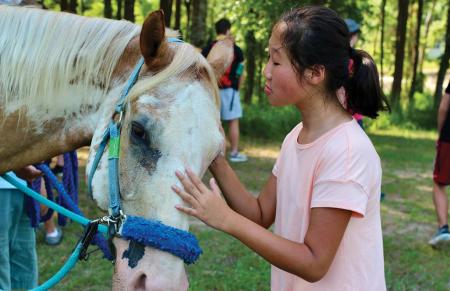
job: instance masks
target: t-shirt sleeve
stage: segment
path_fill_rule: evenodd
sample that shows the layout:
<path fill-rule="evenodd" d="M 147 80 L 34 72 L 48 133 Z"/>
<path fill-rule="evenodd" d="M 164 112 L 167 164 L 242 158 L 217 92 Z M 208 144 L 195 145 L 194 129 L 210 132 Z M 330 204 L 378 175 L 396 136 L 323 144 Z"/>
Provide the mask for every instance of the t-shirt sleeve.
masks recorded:
<path fill-rule="evenodd" d="M 312 202 L 311 203 L 311 208 L 316 208 L 320 207 L 329 208 L 337 208 L 352 211 L 356 217 L 364 217 L 368 200 L 368 195 L 359 184 L 352 181 L 335 181 L 331 180 L 329 181 L 325 181 L 314 186 Z"/>
<path fill-rule="evenodd" d="M 278 162 L 280 157 L 278 157 L 274 165 L 272 170 L 272 174 L 276 177 L 278 177 Z"/>
<path fill-rule="evenodd" d="M 352 211 L 356 217 L 364 217 L 369 199 L 369 192 L 374 181 L 382 171 L 377 168 L 379 164 L 379 159 L 375 152 L 370 150 L 368 146 L 356 142 L 350 143 L 350 138 L 342 138 L 340 142 L 330 147 L 325 147 L 324 151 L 321 156 L 316 173 L 311 201 L 311 208 L 326 207 L 343 209 Z"/>

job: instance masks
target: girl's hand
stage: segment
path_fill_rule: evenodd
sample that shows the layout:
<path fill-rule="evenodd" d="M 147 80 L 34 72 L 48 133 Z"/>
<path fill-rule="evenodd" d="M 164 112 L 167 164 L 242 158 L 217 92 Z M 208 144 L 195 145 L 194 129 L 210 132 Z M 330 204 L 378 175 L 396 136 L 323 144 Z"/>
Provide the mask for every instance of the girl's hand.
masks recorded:
<path fill-rule="evenodd" d="M 177 171 L 176 175 L 181 182 L 184 188 L 184 190 L 176 186 L 172 186 L 173 191 L 179 195 L 186 203 L 190 204 L 191 207 L 187 207 L 179 205 L 174 206 L 179 210 L 189 215 L 196 217 L 211 227 L 221 230 L 225 230 L 228 219 L 232 214 L 233 212 L 228 206 L 220 194 L 220 190 L 213 178 L 210 181 L 211 191 L 189 168 L 186 171 L 187 176 L 183 175 L 182 173 Z"/>
<path fill-rule="evenodd" d="M 32 165 L 28 165 L 30 166 L 27 166 L 15 171 L 15 173 L 18 177 L 23 179 L 29 182 L 31 182 L 35 179 L 43 175 L 43 173 Z"/>

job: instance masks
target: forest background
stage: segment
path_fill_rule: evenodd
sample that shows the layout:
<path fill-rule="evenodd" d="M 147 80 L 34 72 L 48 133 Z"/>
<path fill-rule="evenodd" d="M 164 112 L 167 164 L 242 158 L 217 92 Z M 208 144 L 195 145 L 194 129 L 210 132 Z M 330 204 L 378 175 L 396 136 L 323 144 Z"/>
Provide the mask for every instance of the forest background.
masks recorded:
<path fill-rule="evenodd" d="M 282 137 L 299 121 L 298 112 L 293 108 L 269 108 L 263 92 L 264 80 L 262 72 L 267 56 L 267 45 L 272 25 L 284 11 L 302 5 L 325 5 L 337 11 L 341 17 L 355 19 L 361 26 L 361 33 L 356 48 L 364 49 L 372 55 L 377 63 L 383 89 L 393 108 L 392 113 L 383 115 L 374 122 L 367 120 L 367 126 L 380 129 L 395 126 L 412 129 L 435 129 L 437 110 L 445 83 L 450 54 L 450 6 L 448 0 L 332 0 L 293 1 L 241 0 L 228 1 L 210 0 L 43 0 L 42 4 L 46 9 L 65 11 L 87 16 L 95 16 L 118 19 L 126 19 L 140 24 L 148 13 L 157 9 L 164 9 L 166 26 L 180 31 L 182 38 L 200 48 L 204 47 L 208 41 L 215 38 L 214 23 L 222 17 L 226 17 L 233 23 L 232 32 L 238 45 L 242 47 L 245 55 L 245 79 L 241 94 L 245 107 L 245 114 L 241 124 L 243 135 L 259 137 Z"/>

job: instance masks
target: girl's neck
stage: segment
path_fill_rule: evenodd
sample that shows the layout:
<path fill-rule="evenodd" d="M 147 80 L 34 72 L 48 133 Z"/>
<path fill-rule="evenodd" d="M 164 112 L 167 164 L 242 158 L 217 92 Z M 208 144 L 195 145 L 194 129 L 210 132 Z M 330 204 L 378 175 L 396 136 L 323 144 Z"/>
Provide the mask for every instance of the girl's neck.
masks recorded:
<path fill-rule="evenodd" d="M 298 107 L 301 113 L 303 126 L 298 138 L 298 142 L 302 144 L 307 144 L 312 142 L 327 132 L 343 123 L 351 120 L 352 118 L 350 114 L 337 102 L 329 102 L 329 99 L 322 99 L 305 106 Z"/>

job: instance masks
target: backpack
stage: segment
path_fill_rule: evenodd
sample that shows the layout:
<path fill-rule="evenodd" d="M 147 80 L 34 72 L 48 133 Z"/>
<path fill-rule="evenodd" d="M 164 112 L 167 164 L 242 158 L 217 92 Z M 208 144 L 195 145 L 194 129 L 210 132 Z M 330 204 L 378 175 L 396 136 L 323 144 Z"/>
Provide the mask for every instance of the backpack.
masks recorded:
<path fill-rule="evenodd" d="M 233 60 L 229 66 L 227 68 L 224 73 L 220 78 L 218 81 L 219 88 L 228 88 L 233 87 L 237 88 L 238 84 L 239 78 L 236 71 L 239 64 L 236 63 L 237 56 L 236 53 L 236 49 L 234 45 L 233 46 Z M 217 41 L 214 41 L 211 47 L 213 47 Z"/>

